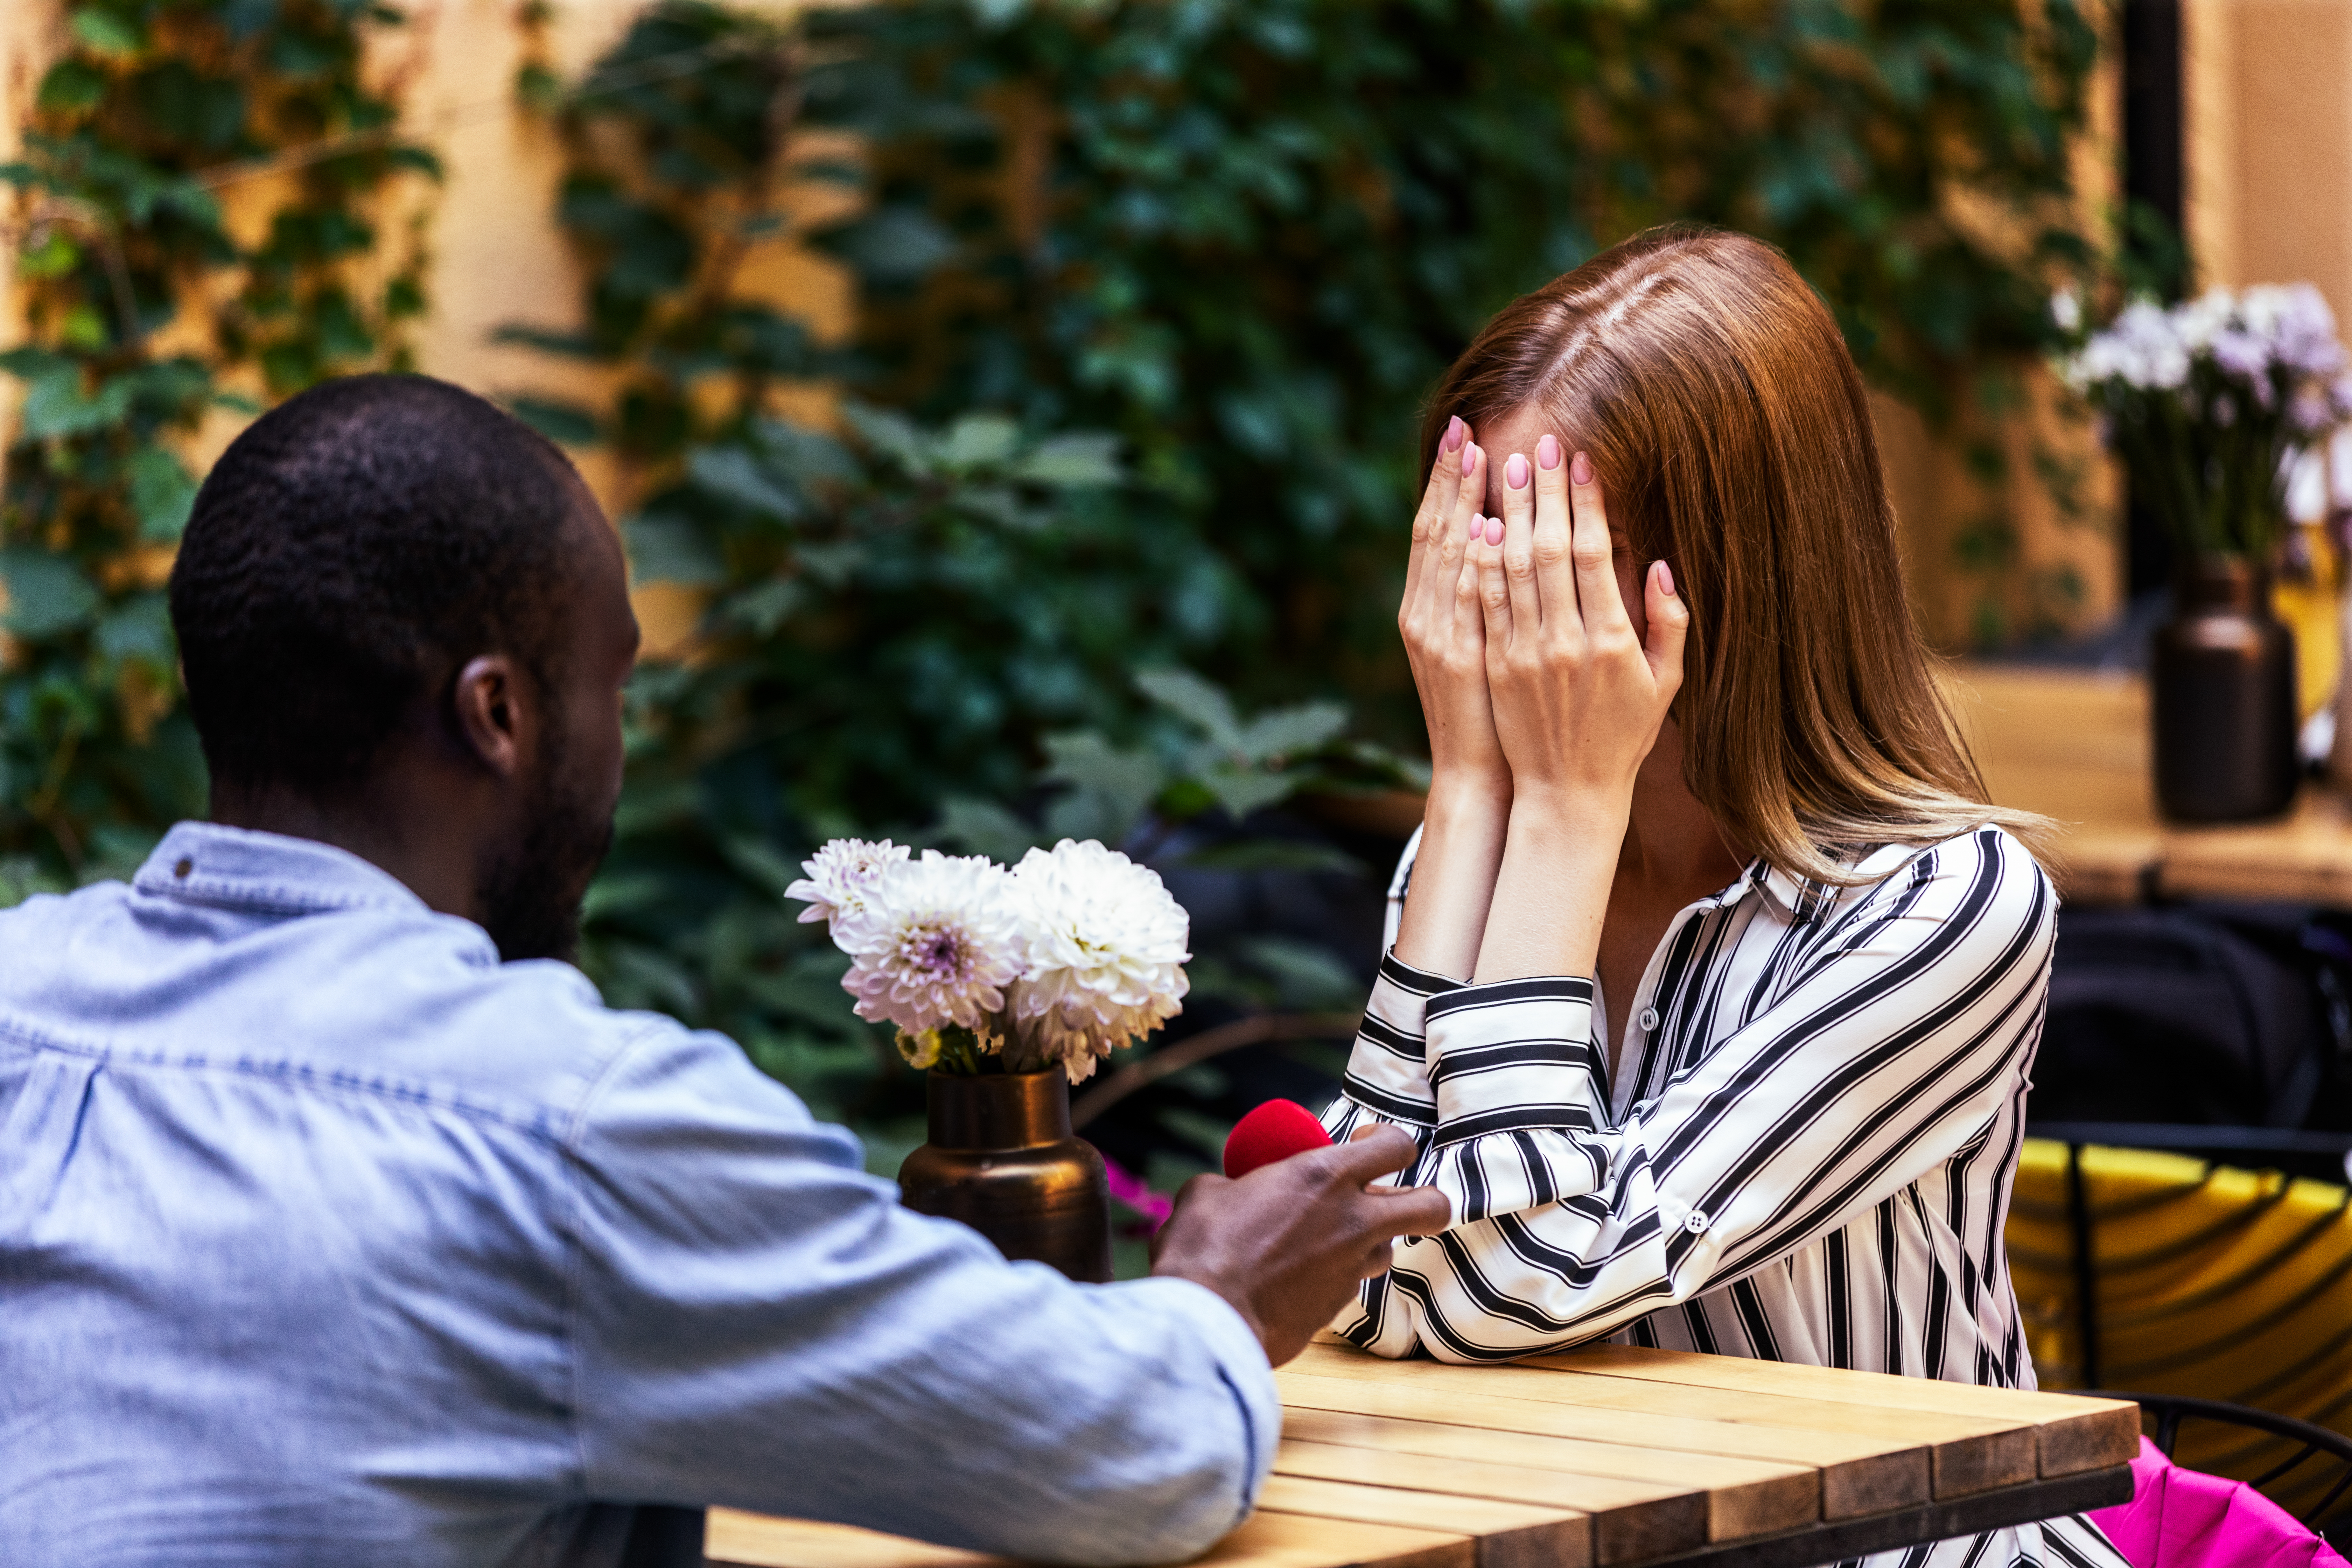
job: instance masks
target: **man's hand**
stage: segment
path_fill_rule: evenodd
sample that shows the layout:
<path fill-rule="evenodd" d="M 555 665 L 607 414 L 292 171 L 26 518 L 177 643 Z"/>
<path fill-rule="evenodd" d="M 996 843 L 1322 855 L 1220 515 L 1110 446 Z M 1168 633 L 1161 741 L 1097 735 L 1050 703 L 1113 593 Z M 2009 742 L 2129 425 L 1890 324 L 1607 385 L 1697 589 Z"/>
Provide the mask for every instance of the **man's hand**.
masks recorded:
<path fill-rule="evenodd" d="M 1154 1239 L 1152 1272 L 1201 1283 L 1234 1306 L 1257 1334 L 1272 1365 L 1294 1358 L 1341 1308 L 1361 1280 L 1388 1270 L 1393 1237 L 1442 1232 L 1451 1221 L 1451 1203 L 1434 1188 L 1368 1187 L 1372 1179 L 1402 1170 L 1415 1153 L 1412 1138 L 1399 1129 L 1383 1125 L 1360 1131 L 1349 1143 L 1304 1152 L 1260 1168 L 1236 1181 L 1210 1173 L 1194 1178 L 1179 1193 L 1173 1215 Z"/>

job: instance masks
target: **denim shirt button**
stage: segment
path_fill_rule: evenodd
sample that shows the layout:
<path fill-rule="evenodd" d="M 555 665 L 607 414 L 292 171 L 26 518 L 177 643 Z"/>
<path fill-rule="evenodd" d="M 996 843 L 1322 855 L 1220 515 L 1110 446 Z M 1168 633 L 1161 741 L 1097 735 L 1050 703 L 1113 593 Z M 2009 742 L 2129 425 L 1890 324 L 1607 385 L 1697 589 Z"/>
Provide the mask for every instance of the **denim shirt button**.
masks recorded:
<path fill-rule="evenodd" d="M 193 862 L 191 858 L 182 858 L 175 863 L 173 873 L 175 879 L 184 879 L 189 876 L 193 868 Z"/>

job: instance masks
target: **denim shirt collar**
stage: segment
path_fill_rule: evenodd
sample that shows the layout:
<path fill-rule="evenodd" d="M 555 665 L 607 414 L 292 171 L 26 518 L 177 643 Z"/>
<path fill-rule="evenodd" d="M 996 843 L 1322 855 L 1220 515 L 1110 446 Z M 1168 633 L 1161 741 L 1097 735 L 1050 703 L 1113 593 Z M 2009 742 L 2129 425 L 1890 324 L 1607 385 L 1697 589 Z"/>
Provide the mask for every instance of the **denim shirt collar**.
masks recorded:
<path fill-rule="evenodd" d="M 409 888 L 378 867 L 348 851 L 318 841 L 205 822 L 183 821 L 170 830 L 133 877 L 132 885 L 141 893 L 236 910 L 290 916 L 341 910 L 370 909 L 429 913 L 429 907 Z"/>

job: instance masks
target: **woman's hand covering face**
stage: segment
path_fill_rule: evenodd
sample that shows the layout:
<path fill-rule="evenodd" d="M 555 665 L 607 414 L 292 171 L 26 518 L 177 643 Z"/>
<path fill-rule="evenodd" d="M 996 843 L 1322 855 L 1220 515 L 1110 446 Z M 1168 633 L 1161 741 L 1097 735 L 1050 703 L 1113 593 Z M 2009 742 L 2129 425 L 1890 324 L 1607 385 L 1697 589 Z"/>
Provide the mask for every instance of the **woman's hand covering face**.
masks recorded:
<path fill-rule="evenodd" d="M 1539 440 L 1535 463 L 1516 453 L 1505 463 L 1501 543 L 1469 547 L 1483 627 L 1486 684 L 1496 740 L 1508 765 L 1515 797 L 1525 805 L 1535 795 L 1607 805 L 1621 813 L 1680 683 L 1688 614 L 1664 562 L 1654 563 L 1643 578 L 1647 643 L 1635 634 L 1620 595 L 1601 485 L 1585 453 L 1564 464 L 1560 442 L 1548 434 Z"/>
<path fill-rule="evenodd" d="M 1486 487 L 1486 455 L 1470 438 L 1469 427 L 1456 417 L 1449 426 L 1416 517 L 1399 626 L 1424 712 L 1432 754 L 1433 782 L 1441 787 L 1466 784 L 1481 793 L 1508 796 L 1511 776 L 1498 738 L 1489 697 L 1486 623 L 1478 604 L 1476 574 L 1465 569 L 1474 529 L 1486 524 L 1477 507 Z"/>

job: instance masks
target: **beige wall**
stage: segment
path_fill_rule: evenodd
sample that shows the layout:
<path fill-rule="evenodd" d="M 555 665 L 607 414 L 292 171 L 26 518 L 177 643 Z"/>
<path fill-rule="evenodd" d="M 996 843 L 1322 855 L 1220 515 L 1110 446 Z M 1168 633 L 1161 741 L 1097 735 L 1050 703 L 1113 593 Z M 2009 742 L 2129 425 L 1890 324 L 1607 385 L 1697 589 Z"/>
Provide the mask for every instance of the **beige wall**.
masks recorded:
<path fill-rule="evenodd" d="M 2352 327 L 2352 0 L 2184 0 L 2185 226 L 2202 282 L 2241 287 L 2250 283 L 2310 280 L 2325 292 L 2341 322 Z"/>

